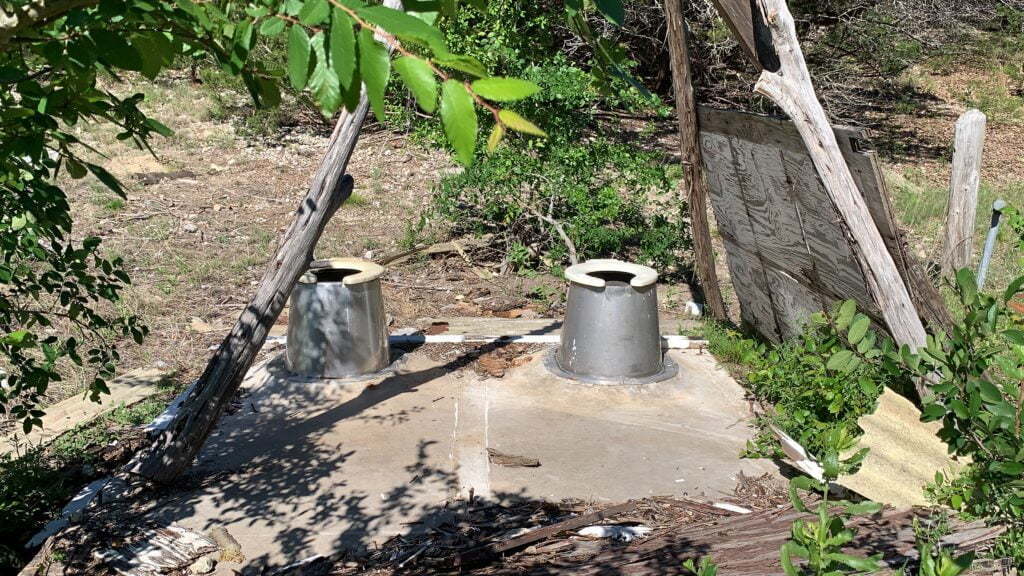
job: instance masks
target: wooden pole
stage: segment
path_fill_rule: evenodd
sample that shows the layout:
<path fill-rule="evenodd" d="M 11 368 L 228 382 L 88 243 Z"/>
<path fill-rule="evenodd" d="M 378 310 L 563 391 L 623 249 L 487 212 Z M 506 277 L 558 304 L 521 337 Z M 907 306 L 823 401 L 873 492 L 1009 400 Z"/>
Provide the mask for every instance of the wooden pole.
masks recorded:
<path fill-rule="evenodd" d="M 941 263 L 942 275 L 948 275 L 965 266 L 970 266 L 973 254 L 974 236 L 983 145 L 985 136 L 986 120 L 985 114 L 975 108 L 964 113 L 956 122 L 953 159 L 944 240 Z"/>
<path fill-rule="evenodd" d="M 699 130 L 688 50 L 686 25 L 683 18 L 681 0 L 665 0 L 665 8 L 680 144 L 681 162 L 684 168 L 680 187 L 686 187 L 696 270 L 704 295 L 705 302 L 712 317 L 718 320 L 725 320 L 727 315 L 716 271 L 707 214 L 708 188 L 704 177 L 699 138 Z"/>
<path fill-rule="evenodd" d="M 758 0 L 759 8 L 770 31 L 779 63 L 778 70 L 763 69 L 754 91 L 772 99 L 793 121 L 799 132 L 824 186 L 856 244 L 856 253 L 871 291 L 896 342 L 901 345 L 906 344 L 913 350 L 926 345 L 926 334 L 920 318 L 897 267 L 873 221 L 842 154 L 826 114 L 816 96 L 796 34 L 794 22 L 785 0 Z M 927 390 L 918 382 L 918 393 L 925 399 Z"/>
<path fill-rule="evenodd" d="M 298 278 L 308 269 L 313 250 L 332 215 L 351 194 L 353 181 L 345 172 L 370 106 L 364 90 L 356 110 L 341 112 L 326 152 L 308 190 L 252 298 L 188 395 L 172 421 L 150 446 L 139 453 L 126 469 L 153 481 L 169 482 L 187 470 L 203 445 L 261 349 L 270 328 L 278 318 Z M 402 8 L 402 0 L 385 0 L 384 5 L 398 9 Z"/>

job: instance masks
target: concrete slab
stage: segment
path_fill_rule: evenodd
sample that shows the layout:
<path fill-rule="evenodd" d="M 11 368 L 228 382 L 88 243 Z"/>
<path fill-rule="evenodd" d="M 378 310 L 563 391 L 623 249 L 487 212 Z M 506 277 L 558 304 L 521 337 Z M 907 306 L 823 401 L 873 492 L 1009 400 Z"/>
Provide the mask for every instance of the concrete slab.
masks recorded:
<path fill-rule="evenodd" d="M 147 514 L 147 519 L 165 525 L 173 522 L 201 531 L 222 525 L 239 541 L 246 559 L 246 573 L 259 573 L 263 567 L 281 566 L 318 554 L 331 554 L 347 547 L 371 546 L 410 528 L 402 522 L 426 521 L 443 511 L 446 501 L 457 492 L 451 461 L 451 432 L 454 426 L 454 396 L 447 375 L 427 358 L 414 356 L 406 362 L 400 375 L 377 382 L 350 383 L 293 379 L 286 374 L 281 356 L 248 378 L 241 396 L 201 452 L 195 468 L 179 489 L 172 492 Z"/>
<path fill-rule="evenodd" d="M 500 501 L 522 498 L 612 501 L 651 495 L 688 494 L 712 499 L 732 491 L 739 470 L 749 474 L 777 471 L 771 463 L 739 460 L 738 455 L 751 433 L 742 389 L 707 354 L 672 352 L 681 369 L 677 379 L 641 387 L 590 386 L 561 380 L 546 372 L 542 364 L 544 349 L 500 379 L 486 378 L 463 368 L 459 359 L 442 366 L 414 352 L 395 376 L 371 384 L 300 380 L 287 377 L 282 359 L 273 360 L 250 375 L 241 394 L 204 449 L 191 476 L 146 513 L 147 519 L 163 525 L 173 522 L 201 531 L 223 525 L 241 543 L 246 565 L 221 565 L 218 573 L 257 573 L 317 555 L 368 547 L 402 533 L 429 528 L 448 519 L 450 501 L 461 495 Z M 541 460 L 538 468 L 509 468 L 490 463 L 488 448 Z"/>
<path fill-rule="evenodd" d="M 554 378 L 537 359 L 502 379 L 467 382 L 461 389 L 462 419 L 486 427 L 482 433 L 468 426 L 461 428 L 457 437 L 458 454 L 477 453 L 485 448 L 478 443 L 482 437 L 489 449 L 540 460 L 540 468 L 489 466 L 488 483 L 474 486 L 475 494 L 517 495 L 554 501 L 570 498 L 599 501 L 618 501 L 653 495 L 685 494 L 710 499 L 732 493 L 739 471 L 749 475 L 778 472 L 770 461 L 740 460 L 738 456 L 752 434 L 748 424 L 750 413 L 741 388 L 705 354 L 671 352 L 680 365 L 680 376 L 660 383 L 637 386 L 595 386 Z M 471 411 L 485 410 L 485 415 L 471 419 Z M 464 484 L 470 479 L 460 471 L 460 479 Z"/>

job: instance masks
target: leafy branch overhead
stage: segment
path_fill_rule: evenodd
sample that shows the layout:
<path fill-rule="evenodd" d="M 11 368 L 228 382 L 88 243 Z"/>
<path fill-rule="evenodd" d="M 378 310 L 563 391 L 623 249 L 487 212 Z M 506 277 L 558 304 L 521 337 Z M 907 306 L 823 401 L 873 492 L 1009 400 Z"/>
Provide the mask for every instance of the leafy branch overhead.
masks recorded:
<path fill-rule="evenodd" d="M 352 110 L 358 102 L 363 85 L 375 115 L 382 121 L 385 113 L 385 96 L 393 67 L 402 83 L 410 90 L 422 110 L 428 113 L 439 112 L 447 137 L 463 163 L 470 164 L 473 160 L 478 134 L 476 108 L 489 112 L 495 122 L 487 147 L 492 150 L 508 130 L 544 137 L 544 131 L 512 110 L 500 108 L 498 104 L 526 99 L 540 90 L 535 83 L 516 78 L 492 77 L 475 57 L 450 53 L 440 29 L 434 26 L 443 7 L 440 2 L 415 2 L 412 6 L 430 11 L 404 12 L 380 5 L 369 5 L 356 0 L 290 0 L 275 6 L 265 6 L 247 12 L 250 19 L 237 24 L 233 36 L 232 53 L 248 53 L 255 41 L 251 29 L 268 38 L 287 34 L 287 77 L 294 90 L 308 90 L 327 117 L 343 106 Z M 257 100 L 276 102 L 277 96 L 273 83 L 253 83 Z M 392 64 L 388 48 L 400 54 Z M 206 5 L 192 5 L 193 10 L 206 10 Z"/>

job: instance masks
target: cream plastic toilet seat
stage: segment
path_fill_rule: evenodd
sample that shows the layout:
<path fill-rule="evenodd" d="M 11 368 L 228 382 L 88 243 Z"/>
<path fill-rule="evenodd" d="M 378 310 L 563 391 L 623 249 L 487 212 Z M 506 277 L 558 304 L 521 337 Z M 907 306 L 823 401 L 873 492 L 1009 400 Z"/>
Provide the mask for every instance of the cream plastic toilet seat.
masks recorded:
<path fill-rule="evenodd" d="M 658 276 L 657 271 L 649 267 L 633 263 L 625 262 L 613 259 L 594 259 L 568 267 L 565 271 L 565 278 L 571 282 L 596 288 L 604 288 L 607 280 L 591 275 L 595 273 L 623 273 L 632 275 L 630 285 L 635 288 L 640 288 L 656 284 Z"/>
<path fill-rule="evenodd" d="M 340 257 L 314 261 L 309 271 L 300 278 L 299 282 L 310 283 L 316 282 L 315 272 L 334 269 L 354 270 L 358 272 L 345 276 L 342 280 L 343 285 L 354 285 L 373 281 L 383 275 L 385 268 L 377 263 L 365 259 L 352 257 Z"/>

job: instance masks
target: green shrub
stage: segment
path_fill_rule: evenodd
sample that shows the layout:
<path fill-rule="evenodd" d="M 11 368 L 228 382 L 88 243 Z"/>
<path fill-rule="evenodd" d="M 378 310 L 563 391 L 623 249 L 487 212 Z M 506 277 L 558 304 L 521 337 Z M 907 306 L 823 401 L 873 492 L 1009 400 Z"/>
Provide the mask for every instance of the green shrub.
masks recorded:
<path fill-rule="evenodd" d="M 760 344 L 735 332 L 716 329 L 710 333 L 709 348 L 718 358 L 721 353 L 729 361 L 742 365 L 746 373 L 742 377 L 744 384 L 758 399 L 771 405 L 773 411 L 760 422 L 762 431 L 748 444 L 746 455 L 755 457 L 780 455 L 778 444 L 773 435 L 764 430 L 769 423 L 777 426 L 798 441 L 813 455 L 823 454 L 827 447 L 823 442 L 829 434 L 838 433 L 860 436 L 857 420 L 862 416 L 873 411 L 883 385 L 905 390 L 907 380 L 866 363 L 849 373 L 826 365 L 824 359 L 845 347 L 845 342 L 836 334 L 834 314 L 818 314 L 811 317 L 800 338 L 774 346 Z"/>
<path fill-rule="evenodd" d="M 0 573 L 5 573 L 9 570 L 16 572 L 18 567 L 23 563 L 22 556 L 24 552 L 22 546 L 25 541 L 60 510 L 75 488 L 68 485 L 63 475 L 45 462 L 42 451 L 37 449 L 19 457 L 0 455 Z"/>

